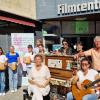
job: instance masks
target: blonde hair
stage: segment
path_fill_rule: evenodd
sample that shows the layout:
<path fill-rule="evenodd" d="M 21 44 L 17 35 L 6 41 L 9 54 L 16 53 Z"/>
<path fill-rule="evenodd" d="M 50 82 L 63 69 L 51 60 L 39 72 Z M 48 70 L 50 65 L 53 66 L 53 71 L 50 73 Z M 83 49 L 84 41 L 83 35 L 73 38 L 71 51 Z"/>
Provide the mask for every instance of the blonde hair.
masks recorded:
<path fill-rule="evenodd" d="M 40 42 L 40 44 L 44 44 L 43 43 L 42 39 L 38 39 L 36 40 Z"/>

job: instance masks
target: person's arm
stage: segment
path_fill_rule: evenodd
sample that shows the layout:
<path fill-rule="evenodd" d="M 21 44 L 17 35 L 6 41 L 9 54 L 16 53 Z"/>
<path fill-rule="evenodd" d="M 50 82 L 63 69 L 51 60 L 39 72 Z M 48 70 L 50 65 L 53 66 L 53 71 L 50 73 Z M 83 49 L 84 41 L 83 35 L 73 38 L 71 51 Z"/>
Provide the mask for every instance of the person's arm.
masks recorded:
<path fill-rule="evenodd" d="M 100 77 L 98 73 L 95 77 L 95 80 L 99 79 Z"/>
<path fill-rule="evenodd" d="M 46 77 L 45 78 L 46 80 L 44 84 L 42 84 L 43 88 L 45 88 L 48 84 L 49 86 L 49 84 L 51 77 L 50 71 L 48 67 L 46 66 L 45 65 L 46 69 L 45 68 Z"/>
<path fill-rule="evenodd" d="M 96 91 L 100 90 L 100 82 L 98 82 L 96 87 L 95 90 Z M 100 77 L 98 73 L 95 77 L 95 80 L 100 79 Z"/>
<path fill-rule="evenodd" d="M 50 79 L 49 77 L 43 85 L 41 85 L 45 88 L 48 84 L 49 86 L 50 80 Z"/>
<path fill-rule="evenodd" d="M 30 73 L 28 75 L 28 81 L 31 85 L 35 85 L 40 88 L 43 88 L 43 86 L 37 83 L 34 79 L 33 77 L 32 79 L 32 72 L 30 70 Z"/>
<path fill-rule="evenodd" d="M 83 52 L 81 51 L 78 53 L 74 55 L 74 59 L 78 59 L 79 57 L 86 56 L 91 56 L 91 53 L 92 49 L 90 49 L 88 50 Z"/>
<path fill-rule="evenodd" d="M 83 52 L 82 54 L 84 54 L 84 56 L 91 56 L 92 54 L 93 49 L 89 49 L 89 50 Z M 80 55 L 81 57 L 81 52 Z"/>
<path fill-rule="evenodd" d="M 49 86 L 49 84 L 51 77 L 50 71 L 46 65 L 46 70 L 45 71 L 46 75 L 46 79 L 45 83 L 41 85 L 44 89 L 48 84 Z"/>
<path fill-rule="evenodd" d="M 9 57 L 9 53 L 5 53 L 7 54 L 5 55 L 7 59 L 8 62 Z"/>
<path fill-rule="evenodd" d="M 40 88 L 45 88 L 45 85 L 43 84 L 44 85 L 40 84 L 39 84 L 35 81 L 31 79 L 28 79 L 28 81 L 31 85 L 35 85 Z"/>
<path fill-rule="evenodd" d="M 5 61 L 5 66 L 7 66 L 8 65 L 8 61 Z"/>
<path fill-rule="evenodd" d="M 17 57 L 17 62 L 19 66 L 21 64 L 20 59 L 20 57 L 18 53 L 16 53 Z"/>
<path fill-rule="evenodd" d="M 79 81 L 78 73 L 79 74 L 78 72 L 77 75 L 73 76 L 72 83 L 72 85 L 77 85 L 78 89 L 82 89 L 81 83 Z"/>
<path fill-rule="evenodd" d="M 20 59 L 20 57 L 16 58 L 18 59 L 18 65 L 20 65 L 21 64 Z"/>
<path fill-rule="evenodd" d="M 78 76 L 76 74 L 75 77 L 74 75 L 71 83 L 73 84 L 71 85 L 76 84 L 77 84 L 78 78 Z"/>
<path fill-rule="evenodd" d="M 8 63 L 8 59 L 5 55 L 5 65 L 7 68 Z"/>
<path fill-rule="evenodd" d="M 38 85 L 37 82 L 33 81 L 35 80 L 29 79 L 28 78 L 28 82 L 33 85 Z"/>

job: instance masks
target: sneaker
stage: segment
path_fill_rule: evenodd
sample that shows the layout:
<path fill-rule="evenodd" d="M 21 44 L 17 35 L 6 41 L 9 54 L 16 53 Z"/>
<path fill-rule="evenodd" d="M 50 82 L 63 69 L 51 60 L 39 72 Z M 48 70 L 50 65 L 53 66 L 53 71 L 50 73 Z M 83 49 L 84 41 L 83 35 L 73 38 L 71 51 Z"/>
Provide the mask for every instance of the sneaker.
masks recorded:
<path fill-rule="evenodd" d="M 2 94 L 3 93 L 0 93 L 0 97 Z"/>
<path fill-rule="evenodd" d="M 2 96 L 5 96 L 5 91 L 3 94 L 2 92 Z"/>
<path fill-rule="evenodd" d="M 12 94 L 14 91 L 15 90 L 11 90 Z"/>
<path fill-rule="evenodd" d="M 14 92 L 17 92 L 17 89 L 15 89 Z"/>

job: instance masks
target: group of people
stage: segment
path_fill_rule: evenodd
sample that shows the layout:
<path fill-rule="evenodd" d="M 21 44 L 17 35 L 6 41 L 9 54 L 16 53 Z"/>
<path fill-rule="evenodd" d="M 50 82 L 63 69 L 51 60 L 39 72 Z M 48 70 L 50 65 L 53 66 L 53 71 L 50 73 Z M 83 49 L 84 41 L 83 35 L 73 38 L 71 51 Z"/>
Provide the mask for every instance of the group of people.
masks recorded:
<path fill-rule="evenodd" d="M 82 87 L 82 83 L 86 80 L 89 80 L 93 82 L 94 81 L 98 79 L 100 80 L 100 40 L 100 36 L 96 36 L 94 39 L 94 41 L 95 47 L 86 51 L 83 52 L 82 50 L 80 51 L 76 54 L 74 56 L 75 59 L 80 59 L 78 58 L 83 57 L 80 62 L 81 69 L 80 67 L 80 69 L 73 78 L 72 82 L 72 86 L 74 84 L 76 84 L 77 88 L 80 90 L 84 89 L 84 87 Z M 82 98 L 82 100 L 97 100 L 98 96 L 100 96 L 100 85 L 97 84 L 100 84 L 100 81 L 95 85 L 98 85 L 96 89 L 95 87 L 94 90 L 95 92 L 88 94 L 84 94 Z M 69 92 L 67 95 L 67 96 L 66 100 L 74 100 L 75 96 L 74 98 L 73 94 L 74 96 L 73 92 Z M 91 56 L 92 60 L 92 64 L 91 61 L 86 57 Z M 81 95 L 82 94 L 78 95 L 81 96 Z"/>
<path fill-rule="evenodd" d="M 20 56 L 16 51 L 15 53 L 15 49 L 14 46 L 10 46 L 9 50 L 10 51 L 5 54 L 6 53 L 4 53 L 2 48 L 0 46 L 0 96 L 4 96 L 6 91 L 5 90 L 5 79 L 6 81 L 5 72 L 7 69 L 9 77 L 8 80 L 9 78 L 9 84 L 8 82 L 9 86 L 9 90 L 12 92 L 16 92 L 18 87 L 18 65 L 20 68 L 21 64 Z M 36 42 L 36 48 L 35 46 L 34 51 L 33 53 L 33 49 L 32 45 L 28 45 L 28 52 L 24 55 L 23 62 L 25 66 L 23 68 L 26 73 L 29 74 L 30 71 L 33 65 L 34 61 L 34 56 L 38 54 L 43 54 L 44 52 L 44 47 L 41 39 L 38 39 Z M 27 62 L 28 60 L 28 64 Z"/>
<path fill-rule="evenodd" d="M 8 65 L 9 67 L 8 66 L 9 79 L 9 88 L 11 92 L 16 92 L 17 90 L 17 64 L 18 66 L 20 62 L 19 59 L 19 54 L 15 52 L 14 51 L 14 47 L 12 46 L 11 45 L 10 50 L 7 54 L 6 52 L 6 56 L 4 53 L 2 48 L 0 46 L 0 95 L 5 95 L 5 71 Z"/>
<path fill-rule="evenodd" d="M 51 76 L 48 67 L 43 63 L 45 51 L 42 40 L 40 39 L 39 38 L 36 42 L 36 47 L 33 49 L 32 45 L 28 45 L 28 52 L 24 55 L 23 59 L 23 63 L 26 65 L 23 68 L 25 75 L 27 73 L 29 83 L 30 83 L 28 90 L 29 94 L 30 94 L 32 90 L 33 94 L 32 100 L 43 100 L 43 96 L 45 96 L 50 93 L 50 88 L 49 84 Z M 62 46 L 63 45 L 58 51 L 56 54 L 59 55 L 59 54 L 66 55 L 72 55 L 75 57 L 73 58 L 78 59 L 82 57 L 82 59 L 80 59 L 80 64 L 81 68 L 80 69 L 74 77 L 73 76 L 72 84 L 76 84 L 79 89 L 83 88 L 81 86 L 81 85 L 83 81 L 87 79 L 93 81 L 99 78 L 100 78 L 99 74 L 100 72 L 100 36 L 96 36 L 94 39 L 94 41 L 95 47 L 89 50 L 85 51 L 82 50 L 83 47 L 80 41 L 77 45 L 77 52 L 73 55 L 72 51 L 72 50 L 69 46 L 68 41 L 65 40 L 65 38 L 62 42 Z M 11 92 L 15 92 L 17 91 L 18 75 L 17 66 L 21 66 L 19 65 L 21 64 L 19 54 L 15 52 L 14 47 L 15 46 L 11 46 L 9 52 L 5 54 L 4 53 L 1 47 L 0 50 L 0 95 L 5 95 L 5 70 L 8 65 L 9 83 L 9 89 Z M 84 96 L 83 96 L 82 100 L 97 100 L 97 96 L 94 92 L 93 94 L 88 94 Z M 67 94 L 66 100 L 72 100 L 74 99 L 72 91 Z M 91 56 L 92 60 L 92 65 L 91 63 L 87 56 Z"/>
<path fill-rule="evenodd" d="M 92 60 L 92 64 L 93 68 L 99 72 L 100 72 L 100 62 L 99 64 L 100 58 L 100 36 L 96 36 L 94 39 L 94 43 L 95 47 L 90 49 L 86 51 L 83 50 L 83 46 L 82 42 L 79 42 L 77 43 L 75 48 L 77 49 L 73 52 L 72 48 L 69 46 L 69 42 L 65 39 L 62 41 L 62 45 L 63 45 L 58 51 L 56 54 L 61 55 L 59 54 L 66 55 L 71 55 L 76 59 L 80 59 L 82 57 L 89 57 L 90 56 Z"/>

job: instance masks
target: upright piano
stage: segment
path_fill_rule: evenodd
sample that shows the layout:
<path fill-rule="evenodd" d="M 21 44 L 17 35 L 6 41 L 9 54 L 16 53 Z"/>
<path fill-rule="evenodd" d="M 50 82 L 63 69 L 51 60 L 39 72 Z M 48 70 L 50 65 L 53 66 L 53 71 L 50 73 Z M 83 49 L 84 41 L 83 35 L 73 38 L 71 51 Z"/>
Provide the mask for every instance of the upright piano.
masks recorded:
<path fill-rule="evenodd" d="M 71 56 L 64 56 L 50 55 L 46 55 L 45 58 L 45 64 L 49 67 L 51 75 L 51 78 L 50 83 L 52 87 L 56 87 L 56 91 L 57 93 L 62 95 L 66 95 L 67 91 L 68 92 L 71 85 L 70 82 L 71 84 L 71 80 L 72 74 L 71 67 L 72 67 L 74 62 L 74 58 Z M 68 65 L 69 63 L 70 65 L 71 66 Z M 71 68 L 66 68 L 69 67 Z"/>

